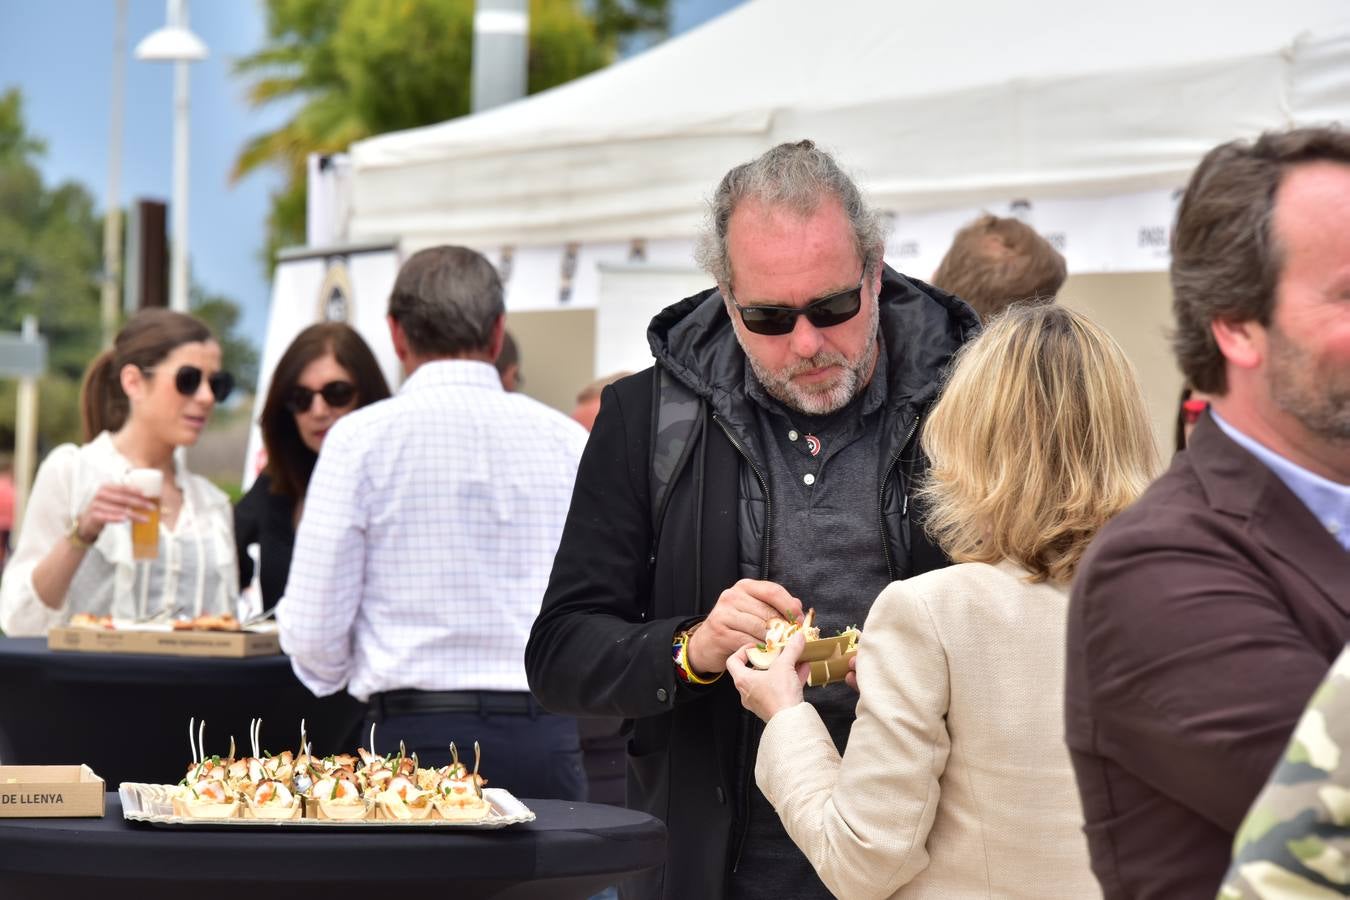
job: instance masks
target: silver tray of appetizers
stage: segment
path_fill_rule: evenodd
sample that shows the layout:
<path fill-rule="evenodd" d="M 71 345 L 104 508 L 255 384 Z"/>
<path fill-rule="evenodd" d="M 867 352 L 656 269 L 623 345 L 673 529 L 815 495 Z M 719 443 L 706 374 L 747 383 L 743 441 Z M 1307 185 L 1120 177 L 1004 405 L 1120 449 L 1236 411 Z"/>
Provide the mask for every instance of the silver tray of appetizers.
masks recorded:
<path fill-rule="evenodd" d="M 370 727 L 370 749 L 360 748 L 357 755 L 341 754 L 320 758 L 313 755 L 301 720 L 300 752 L 284 751 L 276 756 L 261 749 L 261 718 L 250 724 L 251 755 L 236 759 L 233 736 L 226 757 L 205 753 L 205 721 L 196 728 L 195 717 L 188 726 L 192 762 L 178 785 L 125 782 L 118 786 L 124 819 L 164 827 L 201 828 L 263 827 L 274 828 L 424 828 L 497 829 L 536 820 L 533 812 L 505 789 L 484 787 L 487 780 L 479 775 L 480 749 L 476 741 L 473 770 L 460 762 L 455 743 L 449 745 L 451 764 L 438 768 L 423 768 L 400 742 L 398 753 L 381 756 L 374 751 L 375 726 Z"/>
<path fill-rule="evenodd" d="M 180 815 L 175 812 L 174 798 L 180 786 L 124 782 L 118 785 L 124 819 L 167 828 L 212 829 L 242 827 L 283 828 L 355 828 L 412 829 L 439 828 L 489 830 L 535 821 L 535 813 L 504 788 L 483 788 L 482 795 L 491 807 L 486 816 L 470 821 L 458 821 L 430 815 L 422 819 L 385 817 L 376 809 L 370 809 L 365 816 L 349 818 L 327 818 L 310 804 L 299 809 L 296 815 L 283 818 L 261 818 L 250 815 L 250 810 L 243 805 L 223 817 L 191 816 Z"/>

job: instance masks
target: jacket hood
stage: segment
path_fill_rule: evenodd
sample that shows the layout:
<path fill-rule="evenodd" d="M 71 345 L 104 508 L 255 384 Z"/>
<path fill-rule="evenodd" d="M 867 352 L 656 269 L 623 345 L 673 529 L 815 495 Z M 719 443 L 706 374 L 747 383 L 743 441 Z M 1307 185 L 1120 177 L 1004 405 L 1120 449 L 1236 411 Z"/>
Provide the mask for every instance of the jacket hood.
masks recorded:
<path fill-rule="evenodd" d="M 958 297 L 883 265 L 879 325 L 887 363 L 887 407 L 892 410 L 925 405 L 935 396 L 941 385 L 940 376 L 957 349 L 981 328 L 977 314 Z M 647 333 L 653 355 L 673 376 L 721 412 L 730 413 L 748 399 L 745 389 L 745 356 L 737 340 L 721 292 L 714 287 L 687 298 L 663 310 L 652 321 Z"/>

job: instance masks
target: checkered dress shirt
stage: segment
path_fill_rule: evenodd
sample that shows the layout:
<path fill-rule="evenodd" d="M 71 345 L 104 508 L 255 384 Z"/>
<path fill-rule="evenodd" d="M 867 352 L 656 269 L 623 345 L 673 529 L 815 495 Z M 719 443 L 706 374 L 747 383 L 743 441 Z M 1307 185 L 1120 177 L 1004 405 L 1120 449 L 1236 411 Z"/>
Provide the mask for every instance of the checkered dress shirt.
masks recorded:
<path fill-rule="evenodd" d="M 447 360 L 420 365 L 394 397 L 353 412 L 336 423 L 326 438 L 308 490 L 286 591 L 278 607 L 281 642 L 299 679 L 319 697 L 346 688 L 359 700 L 391 689 L 527 691 L 523 654 L 530 627 L 537 614 L 559 541 L 586 432 L 569 418 L 522 395 L 503 392 L 495 368 L 479 361 Z"/>

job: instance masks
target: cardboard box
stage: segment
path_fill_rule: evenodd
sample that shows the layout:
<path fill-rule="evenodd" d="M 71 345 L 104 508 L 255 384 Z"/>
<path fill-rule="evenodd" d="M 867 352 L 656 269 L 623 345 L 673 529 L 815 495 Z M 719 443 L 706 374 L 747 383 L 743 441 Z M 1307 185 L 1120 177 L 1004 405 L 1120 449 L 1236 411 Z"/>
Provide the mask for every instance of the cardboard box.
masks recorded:
<path fill-rule="evenodd" d="M 279 635 L 274 631 L 267 632 L 181 631 L 56 627 L 48 632 L 48 648 L 54 651 L 166 655 L 200 657 L 238 658 L 280 654 Z"/>
<path fill-rule="evenodd" d="M 86 765 L 59 765 L 55 766 L 0 766 L 0 817 L 13 818 L 44 817 L 102 817 L 105 812 L 105 782 Z"/>

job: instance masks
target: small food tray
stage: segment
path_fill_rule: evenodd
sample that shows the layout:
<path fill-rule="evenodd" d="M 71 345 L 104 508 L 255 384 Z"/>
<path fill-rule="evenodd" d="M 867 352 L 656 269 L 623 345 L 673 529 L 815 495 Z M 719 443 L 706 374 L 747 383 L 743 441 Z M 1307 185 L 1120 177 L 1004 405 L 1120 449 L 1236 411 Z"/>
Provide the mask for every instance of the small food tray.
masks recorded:
<path fill-rule="evenodd" d="M 812 662 L 823 661 L 834 657 L 841 656 L 848 652 L 851 646 L 855 646 L 860 636 L 860 631 L 850 630 L 838 635 L 805 642 L 799 662 Z"/>
<path fill-rule="evenodd" d="M 231 631 L 209 631 L 173 630 L 170 624 L 150 623 L 105 629 L 65 626 L 52 628 L 48 633 L 48 649 L 56 651 L 184 656 L 191 657 L 241 658 L 276 655 L 281 652 L 278 632 L 273 627 Z"/>
<path fill-rule="evenodd" d="M 105 812 L 105 782 L 86 765 L 21 766 L 0 765 L 0 817 L 102 817 Z"/>
<path fill-rule="evenodd" d="M 172 796 L 178 788 L 168 785 L 122 782 L 119 787 L 124 819 L 130 821 L 141 822 L 165 828 L 211 829 L 250 827 L 297 829 L 323 828 L 392 829 L 456 829 L 491 830 L 535 821 L 535 814 L 507 790 L 498 788 L 484 788 L 483 794 L 493 808 L 487 817 L 476 821 L 453 821 L 440 819 L 408 820 L 371 819 L 335 820 L 312 818 L 281 819 L 184 817 L 173 814 Z"/>
<path fill-rule="evenodd" d="M 853 628 L 837 636 L 806 642 L 800 661 L 809 664 L 808 686 L 820 686 L 843 681 L 848 673 L 848 663 L 856 654 L 856 646 L 862 634 Z"/>

